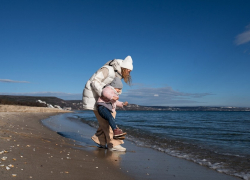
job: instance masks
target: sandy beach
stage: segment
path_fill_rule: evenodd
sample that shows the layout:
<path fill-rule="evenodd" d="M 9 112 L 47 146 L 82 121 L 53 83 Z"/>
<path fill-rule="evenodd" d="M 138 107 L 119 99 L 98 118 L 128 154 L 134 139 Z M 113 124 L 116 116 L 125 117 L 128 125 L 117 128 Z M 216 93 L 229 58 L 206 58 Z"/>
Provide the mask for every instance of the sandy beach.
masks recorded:
<path fill-rule="evenodd" d="M 121 153 L 108 151 L 104 149 L 97 148 L 93 142 L 89 139 L 86 143 L 85 147 L 75 144 L 74 141 L 64 137 L 44 126 L 40 121 L 52 117 L 56 117 L 63 113 L 68 113 L 57 110 L 52 111 L 47 108 L 32 108 L 16 106 L 4 106 L 0 105 L 0 141 L 1 145 L 0 150 L 0 167 L 0 179 L 35 179 L 39 180 L 46 179 L 72 179 L 76 180 L 81 179 L 156 179 L 179 180 L 187 180 L 202 179 L 208 180 L 212 179 L 217 180 L 235 180 L 239 178 L 226 175 L 188 161 L 170 156 L 160 152 L 147 148 L 138 147 L 129 141 L 125 141 L 124 145 L 128 151 Z M 87 125 L 83 125 L 82 128 L 86 135 L 86 140 L 95 130 Z"/>
<path fill-rule="evenodd" d="M 17 179 L 21 180 L 28 179 L 42 180 L 49 179 L 72 179 L 76 180 L 81 179 L 104 179 L 131 179 L 119 171 L 118 168 L 106 162 L 102 159 L 99 159 L 91 153 L 86 151 L 74 149 L 70 143 L 70 141 L 45 127 L 41 124 L 40 120 L 60 113 L 62 111 L 52 112 L 50 108 L 47 113 L 43 108 L 43 112 L 39 112 L 42 108 L 31 108 L 15 107 L 19 112 L 12 112 L 15 111 L 12 107 L 0 106 L 0 152 L 3 152 L 0 155 L 1 159 L 8 158 L 5 160 L 0 160 L 0 172 L 0 179 Z M 25 109 L 25 112 L 21 112 L 20 109 Z"/>

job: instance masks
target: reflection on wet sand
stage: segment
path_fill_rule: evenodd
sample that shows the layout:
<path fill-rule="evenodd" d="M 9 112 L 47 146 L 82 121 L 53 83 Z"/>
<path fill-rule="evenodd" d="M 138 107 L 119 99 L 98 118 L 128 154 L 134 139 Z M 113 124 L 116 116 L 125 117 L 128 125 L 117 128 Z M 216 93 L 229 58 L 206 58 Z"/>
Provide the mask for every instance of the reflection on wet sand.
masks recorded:
<path fill-rule="evenodd" d="M 67 118 L 67 117 L 71 115 L 63 114 L 65 115 L 60 115 L 49 118 L 45 120 L 43 120 L 43 124 L 44 124 L 50 128 L 55 131 L 60 135 L 66 138 L 72 139 L 76 144 L 80 145 L 80 148 L 79 146 L 77 147 L 75 146 L 73 147 L 78 148 L 93 152 L 96 157 L 99 158 L 105 159 L 111 163 L 111 164 L 119 167 L 122 159 L 122 155 L 126 155 L 126 152 L 115 151 L 111 151 L 107 149 L 96 147 L 98 146 L 94 142 L 90 137 L 93 135 L 94 129 L 83 123 L 79 120 L 72 121 Z"/>
<path fill-rule="evenodd" d="M 122 160 L 122 156 L 126 154 L 126 152 L 116 151 L 111 151 L 107 149 L 101 148 L 96 148 L 96 150 L 94 150 L 94 154 L 97 158 L 101 158 L 105 159 L 111 163 L 111 164 L 116 166 L 120 166 L 121 160 Z"/>

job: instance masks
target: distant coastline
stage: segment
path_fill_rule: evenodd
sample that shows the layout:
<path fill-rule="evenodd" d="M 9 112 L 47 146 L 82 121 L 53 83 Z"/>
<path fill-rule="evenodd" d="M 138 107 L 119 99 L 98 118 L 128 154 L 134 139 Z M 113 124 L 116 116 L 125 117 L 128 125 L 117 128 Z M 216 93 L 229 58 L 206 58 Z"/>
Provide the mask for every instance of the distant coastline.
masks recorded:
<path fill-rule="evenodd" d="M 143 106 L 132 104 L 131 104 L 127 106 L 129 107 L 124 108 L 126 109 L 124 110 L 132 110 L 157 111 L 249 111 L 250 113 L 250 108 L 240 107 L 219 107 L 201 106 L 173 106 L 175 107 L 167 106 Z"/>
<path fill-rule="evenodd" d="M 54 106 L 59 106 L 63 108 L 68 107 L 69 107 L 73 110 L 83 110 L 82 105 L 82 100 L 65 100 L 55 97 L 32 96 L 20 96 L 4 95 L 0 95 L 0 104 L 11 105 L 16 105 L 33 106 L 44 107 L 44 105 L 42 104 L 37 103 L 38 100 L 45 101 L 50 104 Z M 134 104 L 130 104 L 126 107 L 122 108 L 118 108 L 118 110 L 124 110 L 145 111 L 243 111 L 247 112 L 250 111 L 250 108 L 246 107 L 226 107 L 222 106 L 222 107 L 200 106 L 145 106 Z"/>

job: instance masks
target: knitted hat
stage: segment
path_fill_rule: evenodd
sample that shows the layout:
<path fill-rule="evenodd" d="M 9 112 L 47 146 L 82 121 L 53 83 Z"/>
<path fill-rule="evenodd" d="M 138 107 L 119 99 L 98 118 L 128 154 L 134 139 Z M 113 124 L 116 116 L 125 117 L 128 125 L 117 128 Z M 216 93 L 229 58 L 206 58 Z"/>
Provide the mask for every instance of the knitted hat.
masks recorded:
<path fill-rule="evenodd" d="M 115 88 L 122 89 L 123 87 L 122 81 L 117 77 L 115 77 L 115 78 L 110 84 L 111 86 Z"/>
<path fill-rule="evenodd" d="M 131 56 L 128 56 L 122 61 L 121 66 L 123 68 L 124 68 L 128 69 L 132 71 L 133 69 L 133 63 L 132 65 L 133 62 Z"/>

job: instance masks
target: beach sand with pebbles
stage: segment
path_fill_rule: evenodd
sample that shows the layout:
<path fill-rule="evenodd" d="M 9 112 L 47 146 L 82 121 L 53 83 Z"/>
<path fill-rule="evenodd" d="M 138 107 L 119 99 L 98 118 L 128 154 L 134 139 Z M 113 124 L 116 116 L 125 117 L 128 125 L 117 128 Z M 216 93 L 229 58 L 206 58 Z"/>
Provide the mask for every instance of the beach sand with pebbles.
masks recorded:
<path fill-rule="evenodd" d="M 1 106 L 0 107 L 0 163 L 0 179 L 15 179 L 24 180 L 28 179 L 43 180 L 51 179 L 55 180 L 68 179 L 72 179 L 76 180 L 81 179 L 104 179 L 130 179 L 118 170 L 118 168 L 108 163 L 103 159 L 99 159 L 89 152 L 72 148 L 72 143 L 67 139 L 50 130 L 42 125 L 40 120 L 53 116 L 62 112 L 58 110 L 51 113 L 51 109 L 45 108 L 46 110 L 42 108 L 33 108 L 15 107 L 18 112 L 14 112 L 13 106 L 9 108 Z M 25 112 L 21 112 L 20 108 L 26 111 Z"/>
<path fill-rule="evenodd" d="M 223 174 L 182 159 L 176 158 L 160 152 L 147 148 L 138 147 L 131 142 L 125 141 L 124 147 L 129 151 L 120 153 L 110 151 L 103 149 L 97 148 L 93 142 L 92 147 L 83 147 L 74 143 L 74 141 L 61 136 L 43 125 L 41 120 L 56 116 L 70 111 L 63 111 L 55 109 L 30 107 L 12 106 L 6 106 L 0 105 L 0 169 L 0 179 L 17 179 L 21 180 L 28 179 L 43 180 L 51 179 L 55 180 L 68 179 L 80 180 L 85 179 L 122 179 L 155 179 L 178 180 L 193 180 L 197 179 L 208 180 L 236 180 L 237 178 Z M 82 131 L 90 134 L 95 131 L 86 125 L 83 125 Z"/>

